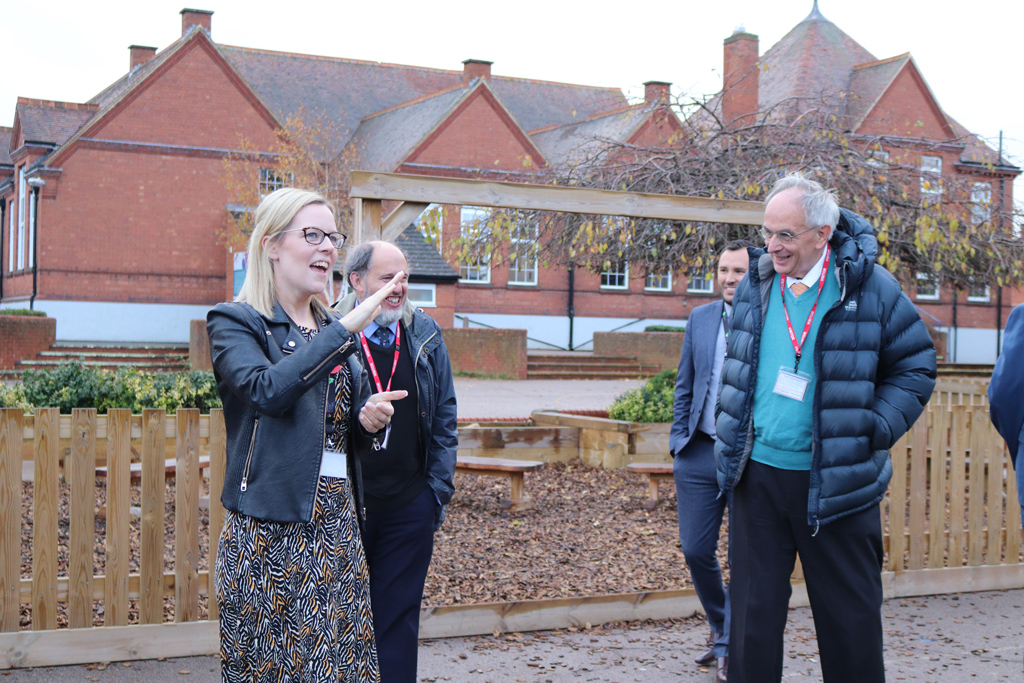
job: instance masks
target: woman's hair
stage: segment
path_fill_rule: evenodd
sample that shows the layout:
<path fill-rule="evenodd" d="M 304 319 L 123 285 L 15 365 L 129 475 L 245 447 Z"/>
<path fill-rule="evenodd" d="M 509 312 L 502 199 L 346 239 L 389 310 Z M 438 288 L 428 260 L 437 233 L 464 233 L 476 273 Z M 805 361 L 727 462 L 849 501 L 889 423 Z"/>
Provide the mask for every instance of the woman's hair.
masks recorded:
<path fill-rule="evenodd" d="M 254 228 L 249 240 L 245 279 L 236 300 L 248 303 L 265 317 L 272 317 L 277 295 L 273 272 L 273 264 L 267 253 L 264 238 L 279 239 L 282 231 L 286 229 L 299 211 L 309 205 L 322 204 L 335 214 L 334 206 L 319 193 L 293 188 L 282 188 L 267 195 L 260 203 L 255 213 Z M 320 315 L 326 310 L 316 298 L 313 303 Z"/>

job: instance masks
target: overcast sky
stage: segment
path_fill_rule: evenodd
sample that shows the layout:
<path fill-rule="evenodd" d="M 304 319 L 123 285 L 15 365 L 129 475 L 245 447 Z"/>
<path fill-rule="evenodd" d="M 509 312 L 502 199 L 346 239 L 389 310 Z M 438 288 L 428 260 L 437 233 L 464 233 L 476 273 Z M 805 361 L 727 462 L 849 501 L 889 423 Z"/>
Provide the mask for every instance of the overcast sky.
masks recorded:
<path fill-rule="evenodd" d="M 194 8 L 212 10 L 212 36 L 220 44 L 457 70 L 464 58 L 492 60 L 495 75 L 615 87 L 640 96 L 644 80 L 670 81 L 677 93 L 712 93 L 721 88 L 722 41 L 739 27 L 759 36 L 762 54 L 812 11 L 812 0 L 728 0 L 724 2 L 651 0 L 635 3 L 586 3 L 564 0 L 468 1 L 458 0 L 367 2 L 331 0 L 283 3 L 278 0 L 188 0 Z M 1007 0 L 973 3 L 916 3 L 887 0 L 820 0 L 819 11 L 880 60 L 910 51 L 944 111 L 997 148 L 1001 130 L 1007 157 L 1024 166 L 1024 84 L 1021 80 L 1020 32 L 1024 26 L 1024 0 Z M 128 71 L 130 44 L 148 45 L 163 49 L 180 36 L 180 14 L 186 0 L 53 0 L 42 5 L 21 0 L 0 0 L 6 63 L 0 82 L 0 125 L 12 126 L 17 96 L 77 102 L 85 102 Z M 1024 178 L 1015 183 L 1017 201 L 1024 201 Z"/>

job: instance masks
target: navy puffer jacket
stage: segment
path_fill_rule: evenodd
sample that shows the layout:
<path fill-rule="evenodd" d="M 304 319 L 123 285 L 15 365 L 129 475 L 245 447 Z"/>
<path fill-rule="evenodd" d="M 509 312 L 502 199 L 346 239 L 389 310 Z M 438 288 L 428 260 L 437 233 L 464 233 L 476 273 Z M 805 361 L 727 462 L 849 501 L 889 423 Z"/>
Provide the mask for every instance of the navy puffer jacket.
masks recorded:
<path fill-rule="evenodd" d="M 859 216 L 844 209 L 831 241 L 841 297 L 822 317 L 814 352 L 816 390 L 814 395 L 808 525 L 817 526 L 863 510 L 881 500 L 893 473 L 887 452 L 917 419 L 932 394 L 936 375 L 936 356 L 929 334 L 917 311 L 891 274 L 873 262 L 878 248 L 871 226 Z M 723 367 L 715 449 L 720 489 L 732 491 L 743 474 L 753 443 L 753 402 L 758 364 L 759 343 L 774 275 L 772 260 L 765 250 L 750 248 L 751 269 L 736 291 L 727 358 Z"/>

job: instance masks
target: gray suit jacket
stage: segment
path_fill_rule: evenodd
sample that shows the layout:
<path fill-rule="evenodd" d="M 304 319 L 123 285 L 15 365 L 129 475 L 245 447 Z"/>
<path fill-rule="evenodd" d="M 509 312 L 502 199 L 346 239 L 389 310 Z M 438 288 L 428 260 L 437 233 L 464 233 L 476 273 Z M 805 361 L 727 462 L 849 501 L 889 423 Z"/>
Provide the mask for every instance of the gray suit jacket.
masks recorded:
<path fill-rule="evenodd" d="M 709 390 L 717 392 L 719 388 L 710 386 L 719 329 L 725 301 L 720 300 L 700 306 L 693 310 L 687 323 L 678 370 L 674 404 L 674 418 L 670 433 L 670 448 L 673 455 L 677 454 L 686 446 L 697 429 Z"/>

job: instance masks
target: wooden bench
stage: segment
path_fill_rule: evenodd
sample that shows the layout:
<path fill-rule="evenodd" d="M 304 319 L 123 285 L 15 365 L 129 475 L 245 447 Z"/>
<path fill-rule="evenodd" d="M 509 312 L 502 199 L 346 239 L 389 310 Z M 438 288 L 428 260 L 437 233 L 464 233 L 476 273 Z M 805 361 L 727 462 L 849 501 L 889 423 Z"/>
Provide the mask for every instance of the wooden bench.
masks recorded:
<path fill-rule="evenodd" d="M 539 469 L 545 466 L 544 462 L 469 456 L 459 456 L 457 460 L 456 473 L 510 478 L 511 492 L 510 498 L 502 501 L 502 507 L 512 512 L 527 509 L 533 507 L 533 500 L 524 494 L 524 473 Z"/>
<path fill-rule="evenodd" d="M 658 486 L 660 481 L 664 480 L 673 481 L 673 467 L 672 463 L 632 463 L 626 466 L 628 471 L 637 472 L 645 475 L 648 483 L 648 499 L 644 504 L 644 508 L 648 510 L 653 510 L 657 505 L 659 501 L 659 490 Z"/>
<path fill-rule="evenodd" d="M 177 458 L 169 458 L 165 460 L 164 470 L 165 480 L 174 479 L 176 475 Z M 129 468 L 131 481 L 141 481 L 142 473 L 142 462 L 131 462 Z M 209 456 L 199 456 L 198 461 L 201 477 L 203 470 L 208 470 L 210 466 Z M 200 509 L 209 509 L 209 496 L 200 496 L 198 503 Z M 96 466 L 96 477 L 106 477 L 109 469 L 105 466 Z M 141 508 L 137 506 L 130 506 L 130 514 L 137 517 L 141 517 Z M 97 511 L 97 516 L 106 519 L 106 506 L 101 506 Z"/>

